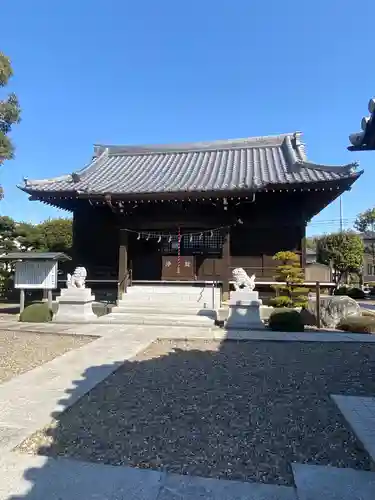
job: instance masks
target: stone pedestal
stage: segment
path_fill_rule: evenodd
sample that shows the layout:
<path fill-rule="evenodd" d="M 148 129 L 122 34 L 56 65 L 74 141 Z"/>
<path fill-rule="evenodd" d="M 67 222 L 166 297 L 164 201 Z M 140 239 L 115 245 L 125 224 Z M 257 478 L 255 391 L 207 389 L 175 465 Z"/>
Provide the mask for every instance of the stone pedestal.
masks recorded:
<path fill-rule="evenodd" d="M 265 328 L 260 318 L 260 307 L 263 303 L 259 298 L 259 293 L 254 291 L 237 291 L 232 293 L 231 294 L 229 304 L 229 316 L 225 326 L 229 329 L 244 329 L 248 330 L 255 329 L 261 329 Z"/>
<path fill-rule="evenodd" d="M 91 292 L 91 289 L 87 288 L 67 288 L 61 290 L 61 295 L 57 298 L 58 306 L 58 310 L 53 320 L 54 322 L 65 323 L 84 323 L 97 320 L 97 316 L 93 312 L 92 307 L 95 297 Z"/>

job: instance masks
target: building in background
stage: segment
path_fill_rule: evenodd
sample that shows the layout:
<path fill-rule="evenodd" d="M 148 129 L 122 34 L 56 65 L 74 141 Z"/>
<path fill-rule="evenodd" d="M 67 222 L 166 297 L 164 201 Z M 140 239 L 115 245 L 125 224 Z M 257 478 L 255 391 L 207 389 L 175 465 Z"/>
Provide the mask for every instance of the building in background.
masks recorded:
<path fill-rule="evenodd" d="M 366 283 L 372 282 L 375 283 L 375 232 L 370 231 L 361 234 L 364 244 L 364 248 L 365 248 L 364 252 L 363 265 L 363 282 Z"/>

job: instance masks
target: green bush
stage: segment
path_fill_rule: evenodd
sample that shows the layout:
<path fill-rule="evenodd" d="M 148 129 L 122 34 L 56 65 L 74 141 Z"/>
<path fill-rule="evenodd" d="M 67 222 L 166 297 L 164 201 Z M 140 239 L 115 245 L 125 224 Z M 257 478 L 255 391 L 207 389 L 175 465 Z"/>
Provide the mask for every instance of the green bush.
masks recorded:
<path fill-rule="evenodd" d="M 34 303 L 34 304 L 27 306 L 24 310 L 20 315 L 19 321 L 24 322 L 42 323 L 51 321 L 53 314 L 49 308 L 47 303 Z"/>
<path fill-rule="evenodd" d="M 286 308 L 282 308 L 276 310 L 272 312 L 270 316 L 268 325 L 271 330 L 276 331 L 295 332 L 299 332 L 304 331 L 304 324 L 301 316 L 299 312 L 293 309 Z"/>
<path fill-rule="evenodd" d="M 353 287 L 348 290 L 348 296 L 354 299 L 363 299 L 365 298 L 365 294 L 361 288 Z"/>
<path fill-rule="evenodd" d="M 368 316 L 351 316 L 353 317 L 348 317 L 344 319 L 338 324 L 337 329 L 342 330 L 347 332 L 358 333 L 375 333 L 375 318 Z"/>
<path fill-rule="evenodd" d="M 292 305 L 292 300 L 290 297 L 286 296 L 278 296 L 274 297 L 269 300 L 269 304 L 274 307 L 278 308 L 287 307 L 291 307 Z"/>
<path fill-rule="evenodd" d="M 334 295 L 346 295 L 356 300 L 360 300 L 365 298 L 365 294 L 361 288 L 353 287 L 342 286 L 340 287 L 334 291 Z"/>
<path fill-rule="evenodd" d="M 348 287 L 346 286 L 341 286 L 334 290 L 334 295 L 348 295 Z"/>

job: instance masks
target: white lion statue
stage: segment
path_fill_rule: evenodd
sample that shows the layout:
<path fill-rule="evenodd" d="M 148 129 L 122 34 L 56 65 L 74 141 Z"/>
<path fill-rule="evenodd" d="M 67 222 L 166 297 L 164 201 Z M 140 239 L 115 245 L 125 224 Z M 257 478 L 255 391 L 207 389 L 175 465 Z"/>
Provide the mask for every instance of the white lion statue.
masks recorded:
<path fill-rule="evenodd" d="M 243 268 L 236 268 L 232 271 L 232 275 L 234 279 L 234 286 L 236 291 L 253 291 L 255 288 L 255 274 L 253 274 L 250 278 Z"/>
<path fill-rule="evenodd" d="M 67 279 L 66 284 L 67 288 L 85 288 L 85 281 L 87 276 L 87 272 L 85 268 L 83 267 L 77 267 L 72 275 L 68 273 L 67 275 Z"/>

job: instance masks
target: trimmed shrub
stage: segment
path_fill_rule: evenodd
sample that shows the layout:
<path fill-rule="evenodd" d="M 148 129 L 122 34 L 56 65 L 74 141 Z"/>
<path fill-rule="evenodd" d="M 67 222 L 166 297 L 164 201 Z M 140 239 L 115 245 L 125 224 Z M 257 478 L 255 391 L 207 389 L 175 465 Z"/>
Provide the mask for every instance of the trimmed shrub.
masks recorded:
<path fill-rule="evenodd" d="M 347 286 L 341 286 L 334 290 L 334 295 L 348 295 L 348 290 L 349 290 Z"/>
<path fill-rule="evenodd" d="M 44 303 L 35 303 L 28 306 L 24 310 L 20 315 L 19 321 L 24 322 L 42 323 L 52 321 L 53 312 L 49 309 L 48 304 L 43 302 Z"/>
<path fill-rule="evenodd" d="M 360 300 L 365 298 L 365 294 L 361 288 L 353 287 L 342 286 L 340 287 L 334 291 L 334 295 L 346 295 L 356 300 Z"/>
<path fill-rule="evenodd" d="M 270 305 L 277 308 L 290 307 L 292 306 L 292 300 L 290 297 L 286 296 L 278 296 L 271 298 L 269 302 Z"/>
<path fill-rule="evenodd" d="M 304 331 L 304 324 L 301 316 L 299 312 L 294 309 L 285 308 L 281 308 L 272 312 L 271 316 L 270 316 L 268 325 L 271 330 L 276 331 L 295 332 L 299 332 Z"/>
<path fill-rule="evenodd" d="M 348 290 L 348 296 L 356 300 L 359 299 L 359 300 L 364 299 L 366 295 L 365 294 L 363 290 L 361 288 L 353 287 Z"/>
<path fill-rule="evenodd" d="M 353 333 L 375 333 L 375 318 L 368 316 L 349 316 L 341 321 L 338 325 L 337 329 Z"/>

